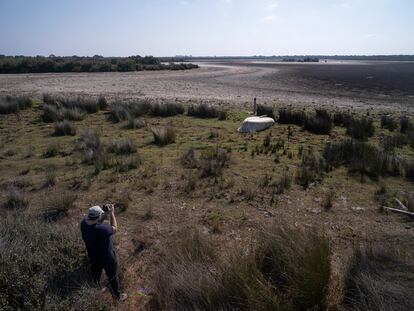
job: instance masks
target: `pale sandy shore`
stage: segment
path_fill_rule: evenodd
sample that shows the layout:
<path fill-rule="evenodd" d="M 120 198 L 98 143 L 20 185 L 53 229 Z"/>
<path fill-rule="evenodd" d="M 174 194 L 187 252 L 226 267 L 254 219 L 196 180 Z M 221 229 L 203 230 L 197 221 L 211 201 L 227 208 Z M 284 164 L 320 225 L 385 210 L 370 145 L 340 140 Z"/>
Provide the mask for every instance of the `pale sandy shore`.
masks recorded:
<path fill-rule="evenodd" d="M 184 71 L 141 72 L 119 73 L 72 73 L 0 75 L 0 94 L 28 94 L 39 97 L 43 93 L 80 95 L 84 94 L 96 96 L 104 95 L 110 98 L 131 99 L 145 97 L 164 100 L 199 101 L 230 105 L 249 106 L 255 96 L 261 104 L 265 102 L 269 104 L 306 106 L 313 105 L 325 105 L 339 107 L 375 108 L 390 110 L 406 111 L 410 113 L 414 112 L 414 96 L 396 91 L 383 92 L 381 88 L 367 89 L 361 89 L 344 86 L 340 83 L 311 79 L 306 76 L 302 76 L 297 64 L 272 64 L 248 62 L 226 63 L 200 63 L 200 69 Z M 312 68 L 310 63 L 307 67 Z"/>

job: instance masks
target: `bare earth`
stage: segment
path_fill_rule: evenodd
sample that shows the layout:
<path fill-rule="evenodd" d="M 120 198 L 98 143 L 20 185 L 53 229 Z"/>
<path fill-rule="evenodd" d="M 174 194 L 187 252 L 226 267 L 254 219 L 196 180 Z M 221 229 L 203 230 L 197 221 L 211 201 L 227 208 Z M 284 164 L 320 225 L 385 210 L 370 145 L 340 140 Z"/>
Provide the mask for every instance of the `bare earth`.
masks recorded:
<path fill-rule="evenodd" d="M 95 73 L 31 74 L 9 75 L 0 75 L 0 94 L 23 93 L 38 96 L 44 93 L 103 95 L 113 98 L 130 99 L 144 97 L 169 100 L 194 101 L 241 105 L 246 105 L 252 102 L 253 97 L 257 97 L 260 103 L 264 102 L 277 105 L 327 105 L 337 107 L 365 107 L 407 111 L 411 113 L 414 108 L 414 63 L 359 62 L 325 63 L 310 64 L 257 62 L 237 61 L 239 62 L 211 62 L 199 63 L 200 69 L 176 72 L 166 71 L 161 72 Z"/>

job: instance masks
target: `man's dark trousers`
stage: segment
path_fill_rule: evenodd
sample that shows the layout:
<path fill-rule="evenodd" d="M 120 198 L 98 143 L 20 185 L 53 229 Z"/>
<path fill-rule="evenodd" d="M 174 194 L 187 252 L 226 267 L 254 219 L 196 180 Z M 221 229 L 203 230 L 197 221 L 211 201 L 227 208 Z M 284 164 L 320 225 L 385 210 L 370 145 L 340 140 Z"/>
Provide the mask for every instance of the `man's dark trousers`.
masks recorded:
<path fill-rule="evenodd" d="M 97 261 L 91 262 L 92 274 L 92 278 L 94 282 L 99 283 L 102 272 L 104 269 L 108 278 L 109 286 L 112 293 L 116 298 L 120 299 L 119 282 L 117 272 L 117 263 L 115 255 L 114 256 L 103 261 Z"/>

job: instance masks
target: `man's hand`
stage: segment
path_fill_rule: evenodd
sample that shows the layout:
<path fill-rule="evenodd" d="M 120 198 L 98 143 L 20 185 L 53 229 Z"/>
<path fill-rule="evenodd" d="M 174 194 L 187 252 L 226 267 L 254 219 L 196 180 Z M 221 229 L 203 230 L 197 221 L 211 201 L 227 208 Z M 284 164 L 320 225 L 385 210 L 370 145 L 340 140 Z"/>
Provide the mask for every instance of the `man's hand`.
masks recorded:
<path fill-rule="evenodd" d="M 116 233 L 117 229 L 117 223 L 115 215 L 115 210 L 113 205 L 111 203 L 111 207 L 112 207 L 109 213 L 110 213 L 110 225 L 112 226 L 113 232 L 114 233 Z"/>

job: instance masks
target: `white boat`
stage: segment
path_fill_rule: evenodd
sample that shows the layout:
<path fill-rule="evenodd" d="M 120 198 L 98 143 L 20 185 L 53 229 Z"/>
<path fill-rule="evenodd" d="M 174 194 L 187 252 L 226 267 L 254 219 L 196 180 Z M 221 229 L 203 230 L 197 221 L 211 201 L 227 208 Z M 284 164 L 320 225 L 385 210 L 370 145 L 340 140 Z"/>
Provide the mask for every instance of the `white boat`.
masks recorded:
<path fill-rule="evenodd" d="M 249 117 L 244 120 L 242 124 L 238 129 L 239 132 L 248 133 L 262 131 L 274 125 L 275 123 L 274 119 L 266 116 L 257 116 L 253 117 Z"/>

